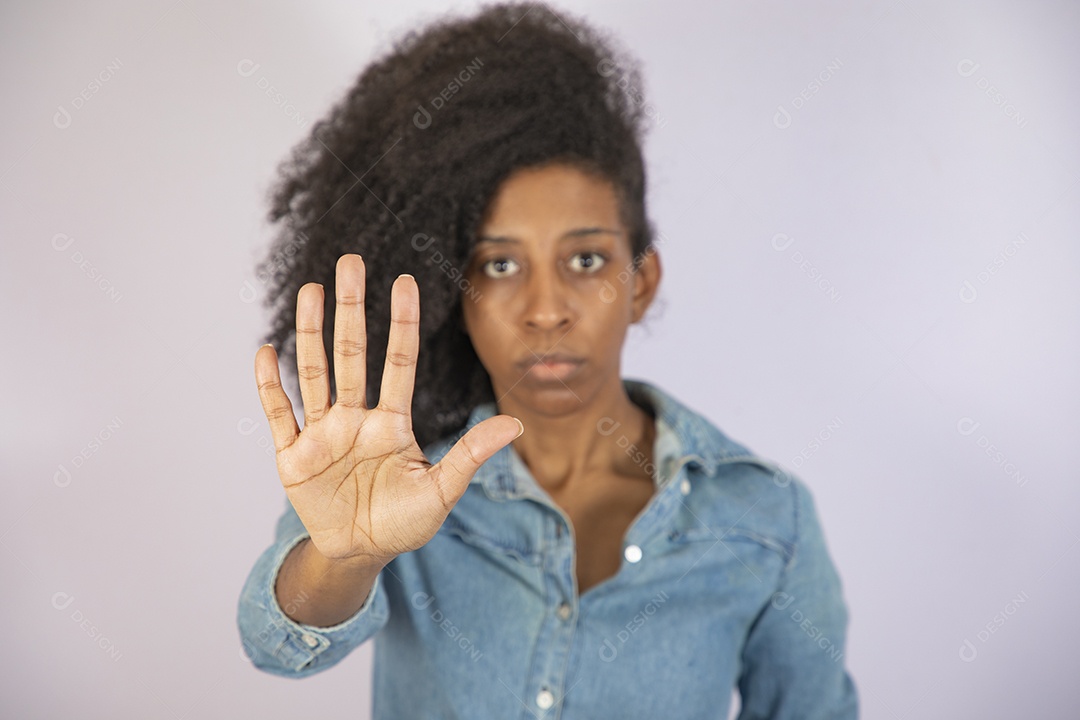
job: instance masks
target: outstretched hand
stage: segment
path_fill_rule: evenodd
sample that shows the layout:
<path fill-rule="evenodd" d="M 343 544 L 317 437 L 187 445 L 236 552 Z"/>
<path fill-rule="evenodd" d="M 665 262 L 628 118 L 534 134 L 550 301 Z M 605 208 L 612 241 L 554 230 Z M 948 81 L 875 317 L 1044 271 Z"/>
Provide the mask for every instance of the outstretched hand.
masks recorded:
<path fill-rule="evenodd" d="M 297 368 L 305 418 L 302 432 L 298 427 L 291 402 L 282 387 L 275 348 L 266 344 L 255 353 L 255 372 L 260 398 L 273 435 L 278 472 L 289 499 L 319 553 L 330 559 L 353 559 L 385 564 L 400 554 L 420 548 L 434 536 L 480 466 L 524 431 L 519 421 L 505 414 L 482 421 L 466 433 L 437 464 L 428 463 L 412 432 L 411 407 L 419 345 L 419 289 L 413 276 L 401 275 L 393 283 L 391 295 L 391 324 L 379 402 L 375 408 L 366 408 L 366 368 L 365 267 L 360 255 L 345 254 L 338 261 L 336 268 L 336 301 L 333 350 L 337 397 L 331 406 L 326 354 L 322 337 L 324 290 L 318 283 L 306 283 L 298 292 L 296 319 Z"/>

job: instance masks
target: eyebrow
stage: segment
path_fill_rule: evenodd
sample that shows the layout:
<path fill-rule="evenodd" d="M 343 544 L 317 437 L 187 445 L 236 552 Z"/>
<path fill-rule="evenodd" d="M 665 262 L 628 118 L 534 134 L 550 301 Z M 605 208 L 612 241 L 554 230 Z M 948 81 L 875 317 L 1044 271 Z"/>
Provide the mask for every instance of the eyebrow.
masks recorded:
<path fill-rule="evenodd" d="M 569 231 L 563 235 L 561 239 L 575 238 L 600 234 L 609 234 L 618 236 L 622 234 L 620 231 L 610 228 L 596 227 L 587 227 L 585 228 L 579 228 Z M 520 243 L 519 239 L 508 236 L 480 236 L 477 241 L 479 243 Z"/>

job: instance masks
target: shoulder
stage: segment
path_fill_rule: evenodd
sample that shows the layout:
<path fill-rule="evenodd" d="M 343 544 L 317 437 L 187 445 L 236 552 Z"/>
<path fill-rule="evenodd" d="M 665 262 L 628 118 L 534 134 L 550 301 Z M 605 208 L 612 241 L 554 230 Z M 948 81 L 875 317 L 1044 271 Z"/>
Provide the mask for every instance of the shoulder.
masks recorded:
<path fill-rule="evenodd" d="M 805 482 L 790 469 L 773 459 L 755 451 L 747 444 L 731 436 L 701 412 L 665 393 L 665 420 L 671 424 L 684 448 L 687 477 L 691 483 L 692 512 L 700 514 L 701 521 L 720 527 L 728 527 L 759 538 L 781 550 L 790 559 L 809 525 L 817 528 L 812 492 Z"/>

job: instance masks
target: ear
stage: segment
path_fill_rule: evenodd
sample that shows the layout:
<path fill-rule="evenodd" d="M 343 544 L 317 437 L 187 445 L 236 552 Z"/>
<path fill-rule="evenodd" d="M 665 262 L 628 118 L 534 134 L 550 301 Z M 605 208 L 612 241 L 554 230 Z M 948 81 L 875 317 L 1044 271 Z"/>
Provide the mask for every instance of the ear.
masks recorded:
<path fill-rule="evenodd" d="M 640 321 L 651 304 L 657 293 L 662 274 L 661 264 L 658 251 L 654 245 L 645 251 L 644 257 L 634 275 L 634 285 L 631 322 L 636 323 Z"/>

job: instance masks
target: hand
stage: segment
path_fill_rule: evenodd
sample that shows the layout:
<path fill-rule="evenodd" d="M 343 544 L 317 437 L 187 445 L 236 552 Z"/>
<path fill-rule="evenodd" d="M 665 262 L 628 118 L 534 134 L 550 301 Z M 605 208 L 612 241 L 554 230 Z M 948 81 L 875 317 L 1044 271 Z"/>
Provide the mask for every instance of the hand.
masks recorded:
<path fill-rule="evenodd" d="M 296 322 L 298 375 L 305 416 L 303 432 L 299 430 L 289 398 L 282 389 L 276 352 L 269 344 L 257 350 L 254 370 L 260 397 L 273 436 L 278 472 L 288 497 L 317 550 L 327 558 L 385 565 L 399 554 L 420 548 L 434 536 L 482 463 L 521 434 L 521 423 L 509 415 L 497 415 L 476 425 L 457 442 L 436 465 L 429 464 L 412 432 L 411 406 L 419 344 L 419 289 L 411 275 L 398 276 L 391 291 L 391 326 L 378 406 L 366 408 L 366 368 L 365 267 L 360 255 L 344 254 L 338 261 L 336 268 L 336 305 L 333 346 L 337 399 L 331 407 L 326 356 L 322 337 L 324 298 L 322 285 L 307 282 L 298 292 Z"/>

